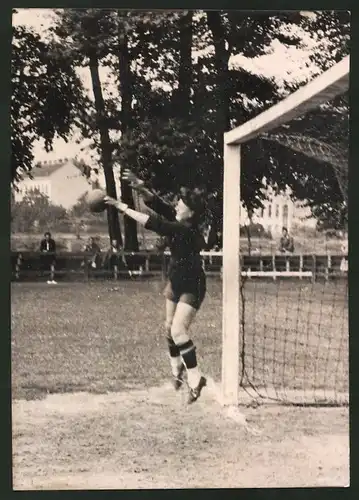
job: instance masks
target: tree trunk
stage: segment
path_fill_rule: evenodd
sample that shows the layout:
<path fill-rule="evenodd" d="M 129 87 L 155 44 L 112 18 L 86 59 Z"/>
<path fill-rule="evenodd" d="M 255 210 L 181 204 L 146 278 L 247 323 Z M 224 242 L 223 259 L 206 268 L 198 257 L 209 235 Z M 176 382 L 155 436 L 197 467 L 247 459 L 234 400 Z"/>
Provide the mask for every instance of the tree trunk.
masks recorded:
<path fill-rule="evenodd" d="M 105 108 L 99 72 L 99 65 L 97 56 L 94 54 L 89 57 L 90 60 L 89 65 L 91 75 L 92 85 L 97 115 L 97 125 L 100 133 L 101 157 L 105 178 L 107 194 L 113 198 L 117 198 L 116 187 L 112 164 L 112 148 L 109 133 L 106 122 Z M 116 239 L 119 245 L 122 245 L 122 239 L 119 220 L 118 212 L 114 207 L 110 206 L 107 208 L 109 234 L 110 240 Z"/>
<path fill-rule="evenodd" d="M 215 51 L 214 57 L 216 74 L 216 87 L 215 94 L 217 114 L 219 147 L 222 154 L 223 154 L 223 134 L 230 129 L 230 108 L 229 83 L 229 73 L 228 66 L 230 54 L 226 47 L 226 38 L 220 12 L 216 11 L 207 11 L 207 20 L 208 26 L 211 32 Z"/>
<path fill-rule="evenodd" d="M 179 117 L 187 120 L 191 113 L 191 92 L 193 72 L 192 65 L 192 46 L 193 34 L 192 21 L 193 15 L 192 11 L 190 11 L 179 19 L 180 34 L 180 59 L 178 79 L 178 89 L 175 95 L 175 101 L 174 103 L 177 107 Z"/>
<path fill-rule="evenodd" d="M 251 232 L 251 228 L 253 225 L 253 209 L 248 209 L 248 216 L 249 224 L 250 225 L 246 226 L 247 233 L 248 249 L 248 255 L 251 255 L 252 253 L 252 249 Z"/>
<path fill-rule="evenodd" d="M 246 226 L 247 239 L 248 245 L 248 255 L 250 256 L 252 252 L 251 238 L 251 234 L 250 225 Z"/>
<path fill-rule="evenodd" d="M 131 63 L 128 45 L 128 37 L 119 18 L 118 39 L 119 82 L 119 92 L 121 96 L 121 134 L 123 137 L 131 127 L 132 119 L 132 94 Z M 131 251 L 135 252 L 139 250 L 137 224 L 135 220 L 125 217 L 124 220 L 124 238 L 125 250 Z M 132 189 L 126 181 L 121 180 L 121 195 L 122 201 L 126 203 L 131 208 L 135 208 Z"/>
<path fill-rule="evenodd" d="M 224 148 L 223 134 L 230 129 L 230 99 L 228 83 L 229 83 L 229 73 L 228 66 L 230 54 L 226 47 L 226 38 L 224 29 L 221 18 L 221 13 L 217 11 L 207 11 L 206 14 L 208 26 L 211 32 L 215 51 L 214 60 L 215 64 L 216 78 L 215 98 L 217 113 L 216 117 L 218 126 L 217 129 L 217 137 L 218 151 L 223 159 Z M 219 207 L 220 212 L 213 225 L 212 231 L 216 231 L 223 226 L 223 208 Z M 223 171 L 221 169 L 219 182 L 223 187 Z"/>

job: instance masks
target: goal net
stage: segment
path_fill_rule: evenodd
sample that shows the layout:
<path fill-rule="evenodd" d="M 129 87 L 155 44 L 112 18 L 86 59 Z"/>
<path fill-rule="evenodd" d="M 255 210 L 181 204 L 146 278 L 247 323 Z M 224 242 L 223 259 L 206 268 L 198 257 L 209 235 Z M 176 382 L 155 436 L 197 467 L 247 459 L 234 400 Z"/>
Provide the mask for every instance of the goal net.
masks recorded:
<path fill-rule="evenodd" d="M 348 153 L 346 148 L 338 144 L 334 146 L 316 138 L 307 135 L 297 134 L 296 135 L 290 134 L 277 133 L 264 136 L 263 139 L 269 141 L 282 145 L 295 152 L 303 154 L 325 164 L 329 165 L 332 169 L 337 181 L 344 201 L 347 203 L 348 187 Z"/>
<path fill-rule="evenodd" d="M 240 181 L 243 150 L 250 141 L 266 156 L 276 158 L 277 168 L 284 169 L 289 168 L 288 162 L 297 162 L 299 171 L 303 167 L 303 189 L 324 190 L 336 183 L 343 202 L 347 204 L 348 190 L 348 152 L 346 134 L 341 127 L 346 126 L 345 98 L 349 85 L 349 56 L 282 101 L 251 120 L 225 134 L 224 141 L 223 303 L 222 393 L 224 405 L 238 405 L 240 394 L 261 399 L 276 399 L 287 403 L 310 404 L 348 404 L 348 294 L 346 270 L 341 261 L 348 257 L 337 251 L 332 255 L 302 255 L 295 248 L 293 253 L 263 256 L 259 269 L 255 270 L 255 258 L 251 266 L 245 263 L 240 246 Z M 282 226 L 290 228 L 293 220 L 281 211 L 273 210 L 271 222 L 272 237 L 279 239 Z"/>

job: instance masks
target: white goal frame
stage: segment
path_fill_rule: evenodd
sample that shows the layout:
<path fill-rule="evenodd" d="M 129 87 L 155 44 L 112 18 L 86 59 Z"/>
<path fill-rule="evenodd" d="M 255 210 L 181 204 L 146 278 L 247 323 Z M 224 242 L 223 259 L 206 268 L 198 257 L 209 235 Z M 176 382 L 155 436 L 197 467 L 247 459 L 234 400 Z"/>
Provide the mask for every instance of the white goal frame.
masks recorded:
<path fill-rule="evenodd" d="M 301 115 L 331 100 L 336 96 L 345 92 L 349 87 L 350 60 L 348 55 L 340 62 L 283 100 L 242 125 L 224 134 L 224 174 L 223 197 L 223 285 L 222 348 L 222 404 L 237 406 L 239 402 L 240 334 L 240 292 L 241 280 L 240 257 L 240 169 L 241 150 L 240 145 Z"/>

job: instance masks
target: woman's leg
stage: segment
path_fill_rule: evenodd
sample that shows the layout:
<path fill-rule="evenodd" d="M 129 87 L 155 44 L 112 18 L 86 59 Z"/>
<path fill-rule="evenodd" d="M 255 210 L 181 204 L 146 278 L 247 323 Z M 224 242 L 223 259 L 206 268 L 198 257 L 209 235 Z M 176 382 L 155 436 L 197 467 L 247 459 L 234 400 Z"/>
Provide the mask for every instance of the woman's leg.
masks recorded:
<path fill-rule="evenodd" d="M 171 366 L 172 374 L 174 377 L 174 386 L 177 391 L 180 388 L 183 382 L 182 378 L 184 367 L 179 348 L 175 343 L 172 337 L 171 332 L 172 325 L 177 305 L 177 303 L 169 299 L 166 299 L 166 311 L 165 330 L 166 338 L 168 346 L 170 362 Z"/>
<path fill-rule="evenodd" d="M 201 374 L 197 365 L 196 348 L 189 336 L 189 329 L 197 313 L 197 308 L 181 300 L 177 305 L 172 323 L 171 331 L 172 337 L 176 345 L 179 349 L 182 359 L 187 369 L 188 383 L 190 390 L 189 402 L 193 402 L 199 397 L 201 390 L 206 384 L 206 379 Z"/>

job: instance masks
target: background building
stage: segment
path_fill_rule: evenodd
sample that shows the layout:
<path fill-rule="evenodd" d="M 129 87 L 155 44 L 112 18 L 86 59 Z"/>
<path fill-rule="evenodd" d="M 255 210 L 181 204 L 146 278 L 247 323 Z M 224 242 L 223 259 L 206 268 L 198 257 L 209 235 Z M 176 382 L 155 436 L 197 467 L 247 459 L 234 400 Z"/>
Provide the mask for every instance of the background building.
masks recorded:
<path fill-rule="evenodd" d="M 276 194 L 272 188 L 266 187 L 265 189 L 268 199 L 263 202 L 264 208 L 255 210 L 252 219 L 253 223 L 262 225 L 266 231 L 268 231 L 274 236 L 278 236 L 285 226 L 290 233 L 295 227 L 301 227 L 316 228 L 316 220 L 311 215 L 310 208 L 303 206 L 302 202 L 296 201 L 291 198 L 289 189 L 286 193 Z M 249 220 L 247 211 L 243 208 L 241 211 L 241 225 L 249 225 Z"/>
<path fill-rule="evenodd" d="M 92 189 L 97 188 L 105 189 L 105 179 L 102 171 L 92 168 L 89 177 L 84 176 L 81 167 L 81 163 L 72 159 L 65 158 L 52 161 L 39 162 L 31 171 L 32 178 L 26 176 L 18 185 L 18 191 L 14 191 L 14 201 L 19 201 L 27 194 L 32 191 L 37 190 L 47 196 L 52 204 L 61 206 L 68 210 L 72 208 L 82 196 Z M 310 209 L 299 202 L 292 199 L 289 191 L 277 195 L 271 187 L 264 187 L 268 199 L 263 202 L 264 207 L 255 211 L 252 218 L 253 223 L 261 224 L 274 237 L 280 234 L 283 227 L 287 227 L 290 232 L 296 227 L 308 227 L 315 228 L 316 220 L 310 216 Z M 120 168 L 116 165 L 114 169 L 118 196 L 120 196 L 121 188 L 119 179 L 120 175 Z M 245 208 L 241 208 L 241 225 L 249 225 L 248 213 Z"/>
<path fill-rule="evenodd" d="M 43 194 L 47 196 L 52 204 L 62 206 L 67 210 L 72 208 L 83 195 L 91 189 L 90 184 L 73 159 L 64 158 L 53 161 L 45 161 L 37 164 L 31 171 L 31 177 L 25 177 L 18 185 L 18 191 L 14 191 L 14 197 L 15 201 L 21 201 L 25 195 L 35 190 L 39 190 Z"/>

